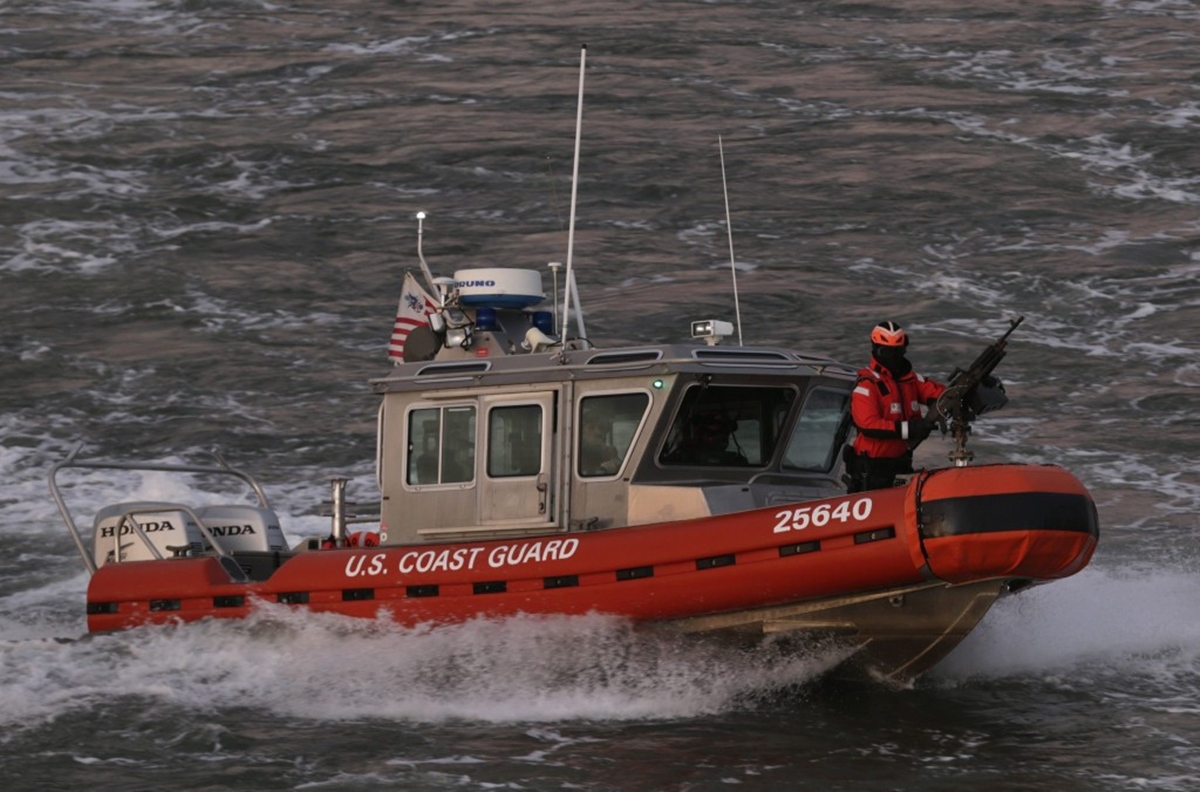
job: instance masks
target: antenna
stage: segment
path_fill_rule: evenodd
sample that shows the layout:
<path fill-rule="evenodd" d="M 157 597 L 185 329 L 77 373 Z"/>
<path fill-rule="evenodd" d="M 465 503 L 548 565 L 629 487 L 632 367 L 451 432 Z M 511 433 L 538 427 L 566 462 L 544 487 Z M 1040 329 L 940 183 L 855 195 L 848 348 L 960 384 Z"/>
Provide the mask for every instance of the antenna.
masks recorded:
<path fill-rule="evenodd" d="M 429 287 L 432 292 L 437 292 L 438 290 L 430 269 L 423 255 L 422 247 L 423 239 L 423 221 L 427 215 L 424 211 L 418 211 L 416 215 L 418 222 L 418 234 L 417 253 L 423 274 Z"/>
<path fill-rule="evenodd" d="M 583 311 L 580 304 L 578 287 L 574 273 L 570 273 L 569 279 L 571 288 L 571 296 L 575 312 L 578 338 L 586 340 L 586 334 L 583 317 Z"/>
<path fill-rule="evenodd" d="M 572 268 L 577 199 L 578 178 L 579 170 L 585 70 L 587 49 L 585 43 L 581 49 L 578 99 L 574 157 L 566 264 L 566 274 L 564 288 L 563 315 L 561 338 L 565 343 L 567 326 L 569 322 L 572 286 L 574 282 Z M 578 320 L 581 336 L 583 335 L 582 324 L 582 316 L 581 311 Z"/>
<path fill-rule="evenodd" d="M 735 262 L 728 192 L 727 187 L 725 163 L 722 138 L 718 134 L 718 139 L 726 219 L 734 300 L 735 304 L 735 312 L 739 346 L 743 346 L 742 337 L 742 329 L 737 282 L 737 274 Z"/>
<path fill-rule="evenodd" d="M 552 309 L 553 311 L 553 326 L 556 332 L 560 331 L 558 312 L 559 278 L 559 271 L 563 266 L 561 262 L 549 262 L 548 265 L 552 272 L 553 284 Z"/>

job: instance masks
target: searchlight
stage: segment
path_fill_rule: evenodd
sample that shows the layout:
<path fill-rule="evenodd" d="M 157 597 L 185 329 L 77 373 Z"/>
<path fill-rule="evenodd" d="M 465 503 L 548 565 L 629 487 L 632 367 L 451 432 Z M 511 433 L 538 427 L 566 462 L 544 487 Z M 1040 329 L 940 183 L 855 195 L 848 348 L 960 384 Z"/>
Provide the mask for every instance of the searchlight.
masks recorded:
<path fill-rule="evenodd" d="M 691 324 L 691 336 L 695 339 L 702 339 L 709 345 L 718 345 L 721 339 L 732 335 L 734 329 L 732 323 L 725 321 L 711 319 L 694 321 Z"/>

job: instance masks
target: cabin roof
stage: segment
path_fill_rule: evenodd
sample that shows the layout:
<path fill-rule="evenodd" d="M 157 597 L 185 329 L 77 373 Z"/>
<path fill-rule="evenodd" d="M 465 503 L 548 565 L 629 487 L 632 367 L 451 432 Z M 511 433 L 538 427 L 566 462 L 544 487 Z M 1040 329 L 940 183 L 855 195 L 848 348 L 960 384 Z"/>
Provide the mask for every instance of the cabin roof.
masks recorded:
<path fill-rule="evenodd" d="M 855 379 L 856 369 L 827 357 L 805 354 L 792 350 L 774 347 L 724 346 L 681 343 L 614 348 L 552 350 L 545 352 L 478 357 L 466 355 L 456 358 L 397 364 L 386 376 L 370 380 L 376 394 L 434 387 L 549 382 L 577 379 L 604 378 L 638 373 L 657 374 L 686 373 L 734 373 L 748 376 L 821 375 L 837 379 Z"/>

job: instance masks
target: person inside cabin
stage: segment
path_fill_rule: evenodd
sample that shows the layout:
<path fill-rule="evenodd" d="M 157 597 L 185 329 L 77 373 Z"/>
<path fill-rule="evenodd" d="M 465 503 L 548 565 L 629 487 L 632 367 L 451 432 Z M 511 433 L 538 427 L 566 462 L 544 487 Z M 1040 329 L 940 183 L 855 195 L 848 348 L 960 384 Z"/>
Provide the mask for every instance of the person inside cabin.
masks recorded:
<path fill-rule="evenodd" d="M 851 398 L 851 416 L 857 431 L 852 447 L 848 447 L 845 457 L 847 492 L 857 492 L 894 486 L 898 475 L 912 472 L 912 451 L 929 436 L 936 423 L 922 414 L 921 404 L 932 405 L 945 390 L 944 384 L 917 374 L 906 356 L 909 340 L 905 331 L 894 321 L 881 321 L 870 332 L 872 355 L 869 366 L 860 369 Z"/>
<path fill-rule="evenodd" d="M 599 420 L 583 420 L 580 434 L 579 467 L 580 475 L 585 477 L 598 476 L 610 476 L 616 473 L 620 467 L 621 459 L 615 447 L 606 440 L 604 427 Z"/>
<path fill-rule="evenodd" d="M 677 446 L 663 457 L 662 461 L 671 464 L 717 466 L 743 466 L 748 464 L 748 460 L 737 445 L 734 433 L 737 427 L 736 422 L 722 412 L 713 410 L 705 410 L 692 415 L 687 422 L 684 435 Z"/>
<path fill-rule="evenodd" d="M 417 454 L 416 442 L 410 443 L 410 457 L 409 484 L 438 484 L 438 422 L 434 420 L 425 420 L 420 423 L 420 431 L 417 437 L 421 446 Z"/>

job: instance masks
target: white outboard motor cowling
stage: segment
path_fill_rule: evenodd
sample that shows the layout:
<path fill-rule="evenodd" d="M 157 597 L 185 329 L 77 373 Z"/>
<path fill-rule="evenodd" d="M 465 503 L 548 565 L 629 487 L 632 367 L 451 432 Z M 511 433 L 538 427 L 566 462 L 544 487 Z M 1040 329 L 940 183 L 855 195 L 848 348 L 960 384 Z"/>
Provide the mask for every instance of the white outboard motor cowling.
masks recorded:
<path fill-rule="evenodd" d="M 215 505 L 196 509 L 196 515 L 220 545 L 226 552 L 269 551 L 287 551 L 288 547 L 277 515 L 272 509 L 245 505 Z"/>
<path fill-rule="evenodd" d="M 103 507 L 95 516 L 93 538 L 93 557 L 97 568 L 117 560 L 125 561 L 148 560 L 155 558 L 154 554 L 138 536 L 125 515 L 130 515 L 163 558 L 169 558 L 177 554 L 180 548 L 189 548 L 189 552 L 199 552 L 203 547 L 203 537 L 198 526 L 189 516 L 185 506 L 175 503 L 145 501 L 119 503 Z"/>

